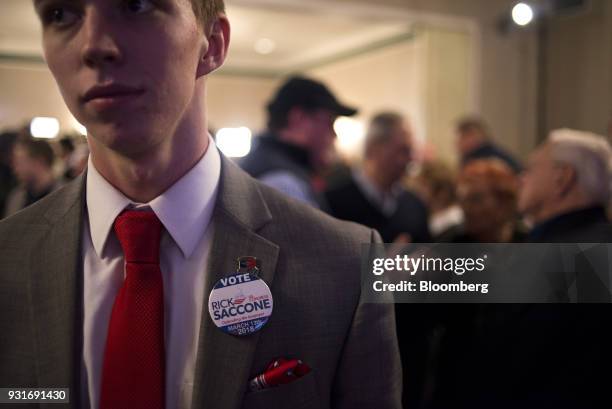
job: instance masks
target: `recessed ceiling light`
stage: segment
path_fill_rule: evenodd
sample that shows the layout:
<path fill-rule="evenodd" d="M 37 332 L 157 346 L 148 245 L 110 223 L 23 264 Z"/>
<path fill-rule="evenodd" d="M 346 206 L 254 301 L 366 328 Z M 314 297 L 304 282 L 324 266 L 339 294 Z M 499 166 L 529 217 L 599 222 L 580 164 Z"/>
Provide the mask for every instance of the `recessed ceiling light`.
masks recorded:
<path fill-rule="evenodd" d="M 246 127 L 241 127 L 239 128 L 221 128 L 216 134 L 216 144 L 219 148 L 226 156 L 238 158 L 246 156 L 251 151 L 252 132 Z"/>
<path fill-rule="evenodd" d="M 257 53 L 263 55 L 267 55 L 273 53 L 276 48 L 276 44 L 273 40 L 266 38 L 261 38 L 255 42 L 254 48 Z"/>
<path fill-rule="evenodd" d="M 59 133 L 60 129 L 60 125 L 59 121 L 55 118 L 51 117 L 36 117 L 31 121 L 30 128 L 30 132 L 32 136 L 36 138 L 40 138 L 51 139 L 56 137 Z"/>
<path fill-rule="evenodd" d="M 525 26 L 532 22 L 534 16 L 534 12 L 531 6 L 527 4 L 523 3 L 519 3 L 512 9 L 512 16 L 513 20 L 517 25 L 521 26 Z"/>

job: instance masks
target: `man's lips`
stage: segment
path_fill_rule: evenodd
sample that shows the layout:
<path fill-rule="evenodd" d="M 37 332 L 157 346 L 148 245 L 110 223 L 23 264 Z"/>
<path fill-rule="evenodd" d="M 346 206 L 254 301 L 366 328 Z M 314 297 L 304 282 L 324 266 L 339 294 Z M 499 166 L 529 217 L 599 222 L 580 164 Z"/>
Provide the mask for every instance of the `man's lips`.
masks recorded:
<path fill-rule="evenodd" d="M 101 102 L 105 101 L 109 102 L 114 101 L 128 97 L 136 96 L 141 94 L 145 91 L 140 88 L 133 87 L 120 84 L 108 84 L 106 85 L 96 85 L 89 89 L 81 98 L 84 103 L 95 101 Z"/>

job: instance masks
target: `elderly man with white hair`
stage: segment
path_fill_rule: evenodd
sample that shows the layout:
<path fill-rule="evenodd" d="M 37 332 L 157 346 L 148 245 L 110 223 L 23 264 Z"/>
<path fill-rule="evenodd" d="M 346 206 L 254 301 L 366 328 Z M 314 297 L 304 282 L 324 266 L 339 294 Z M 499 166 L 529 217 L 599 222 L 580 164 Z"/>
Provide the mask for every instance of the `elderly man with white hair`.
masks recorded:
<path fill-rule="evenodd" d="M 456 405 L 454 407 L 542 409 L 546 408 L 581 409 L 612 409 L 612 395 L 610 391 L 610 371 L 612 367 L 612 304 L 600 302 L 586 302 L 579 305 L 555 304 L 517 304 L 491 305 L 483 310 L 488 322 L 470 342 L 478 347 L 486 362 L 480 366 L 475 364 L 467 376 L 473 383 L 477 375 L 483 378 L 469 405 Z M 583 132 L 564 129 L 551 132 L 548 139 L 534 151 L 522 176 L 522 188 L 519 194 L 519 210 L 535 224 L 528 240 L 543 243 L 607 243 L 612 241 L 612 227 L 606 216 L 605 208 L 609 198 L 611 182 L 610 173 L 611 149 L 605 137 Z M 581 273 L 574 287 L 580 295 L 590 296 L 586 291 L 605 289 L 608 284 Z M 558 251 L 549 251 L 553 259 L 544 269 L 556 268 Z"/>
<path fill-rule="evenodd" d="M 611 173 L 612 150 L 605 137 L 585 132 L 566 129 L 552 131 L 548 140 L 533 153 L 523 176 L 523 183 L 519 199 L 519 209 L 534 225 L 530 239 L 536 242 L 556 242 L 579 243 L 591 242 L 604 243 L 612 241 L 612 227 L 607 218 L 605 210 L 609 200 L 612 182 Z"/>

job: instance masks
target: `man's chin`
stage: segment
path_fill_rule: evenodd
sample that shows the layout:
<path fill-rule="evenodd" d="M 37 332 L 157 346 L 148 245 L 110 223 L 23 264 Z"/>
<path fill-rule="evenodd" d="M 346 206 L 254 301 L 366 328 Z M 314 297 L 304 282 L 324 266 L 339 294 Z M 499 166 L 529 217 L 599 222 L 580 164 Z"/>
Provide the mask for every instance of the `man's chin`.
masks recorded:
<path fill-rule="evenodd" d="M 108 126 L 97 126 L 92 129 L 88 129 L 88 134 L 92 144 L 99 146 L 123 156 L 136 157 L 141 155 L 148 150 L 150 146 L 156 145 L 153 140 L 153 132 L 143 132 L 143 128 L 135 129 L 131 129 L 127 127 L 120 127 Z"/>

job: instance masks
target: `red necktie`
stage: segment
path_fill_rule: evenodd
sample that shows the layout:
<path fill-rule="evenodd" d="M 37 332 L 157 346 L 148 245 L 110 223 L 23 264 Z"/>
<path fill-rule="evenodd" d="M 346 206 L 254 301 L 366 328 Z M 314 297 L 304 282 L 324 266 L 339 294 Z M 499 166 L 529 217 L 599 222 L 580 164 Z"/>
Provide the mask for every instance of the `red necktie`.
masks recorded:
<path fill-rule="evenodd" d="M 159 261 L 159 252 L 162 224 L 152 211 L 132 211 L 123 211 L 115 220 L 114 228 L 124 253 L 126 274 L 124 282 L 115 300 L 109 324 L 103 367 L 100 409 L 163 409 L 165 405 L 165 373 L 163 284 Z"/>

